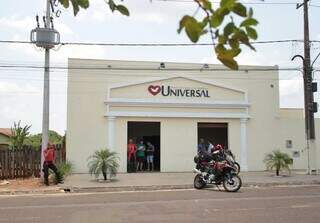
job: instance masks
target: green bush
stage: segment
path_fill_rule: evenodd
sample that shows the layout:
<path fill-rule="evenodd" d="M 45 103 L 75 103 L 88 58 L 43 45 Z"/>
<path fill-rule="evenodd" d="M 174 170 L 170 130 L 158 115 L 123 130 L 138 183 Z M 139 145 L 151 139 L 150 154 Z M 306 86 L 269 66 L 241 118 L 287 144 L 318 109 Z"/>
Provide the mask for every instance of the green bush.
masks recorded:
<path fill-rule="evenodd" d="M 119 165 L 118 163 L 118 159 L 119 159 L 116 152 L 113 152 L 107 149 L 100 149 L 102 150 L 95 151 L 95 153 L 88 158 L 88 164 L 89 172 L 92 176 L 94 174 L 97 179 L 101 173 L 105 179 L 103 180 L 107 180 L 107 176 L 109 172 L 111 178 L 114 176 L 116 176 Z"/>
<path fill-rule="evenodd" d="M 281 150 L 276 150 L 271 153 L 267 154 L 264 160 L 265 164 L 266 164 L 267 170 L 271 170 L 275 169 L 276 171 L 276 175 L 279 176 L 279 173 L 281 169 L 287 169 L 290 173 L 290 167 L 293 163 L 293 159 L 286 153 L 279 151 Z"/>
<path fill-rule="evenodd" d="M 73 164 L 69 161 L 64 161 L 66 162 L 59 163 L 57 166 L 57 168 L 59 172 L 64 178 L 71 174 L 73 168 Z"/>
<path fill-rule="evenodd" d="M 58 171 L 63 179 L 64 179 L 69 175 L 71 174 L 73 168 L 73 164 L 71 162 L 67 160 L 67 161 L 59 163 L 56 166 Z M 58 179 L 56 179 L 56 177 L 51 169 L 50 168 L 49 173 L 50 175 L 54 175 L 54 182 L 57 183 L 58 183 Z"/>

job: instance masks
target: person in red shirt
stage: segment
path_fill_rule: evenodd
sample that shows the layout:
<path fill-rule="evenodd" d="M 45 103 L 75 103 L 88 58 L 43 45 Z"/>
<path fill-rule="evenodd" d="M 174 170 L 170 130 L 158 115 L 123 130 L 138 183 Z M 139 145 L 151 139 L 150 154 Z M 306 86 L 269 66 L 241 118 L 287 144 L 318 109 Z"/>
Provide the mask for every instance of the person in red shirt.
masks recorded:
<path fill-rule="evenodd" d="M 49 143 L 46 149 L 44 151 L 44 160 L 43 167 L 44 177 L 44 181 L 45 185 L 49 186 L 49 182 L 48 178 L 49 174 L 49 169 L 50 169 L 55 173 L 57 181 L 57 183 L 61 183 L 62 182 L 62 178 L 54 163 L 55 157 L 55 146 Z"/>
<path fill-rule="evenodd" d="M 132 139 L 129 139 L 129 141 L 127 147 L 128 166 L 128 172 L 134 171 L 135 170 L 136 156 L 136 152 L 137 148 L 135 142 L 134 144 Z"/>

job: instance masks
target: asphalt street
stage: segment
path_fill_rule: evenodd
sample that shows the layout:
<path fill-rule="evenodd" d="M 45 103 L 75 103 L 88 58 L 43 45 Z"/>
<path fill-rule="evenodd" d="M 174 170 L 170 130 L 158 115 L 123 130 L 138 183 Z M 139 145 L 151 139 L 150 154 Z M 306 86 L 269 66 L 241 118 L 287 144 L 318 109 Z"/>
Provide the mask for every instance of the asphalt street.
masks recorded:
<path fill-rule="evenodd" d="M 269 222 L 281 223 L 288 222 L 292 223 L 297 222 L 320 223 L 320 186 L 300 186 L 295 187 L 251 188 L 245 188 L 237 193 L 229 193 L 211 188 L 202 190 L 179 190 L 157 191 L 125 192 L 74 194 L 32 195 L 12 195 L 0 196 L 0 223 L 7 222 L 52 222 L 57 223 L 64 222 L 97 223 L 120 222 L 214 222 L 230 222 L 245 223 L 252 222 L 256 223 Z"/>

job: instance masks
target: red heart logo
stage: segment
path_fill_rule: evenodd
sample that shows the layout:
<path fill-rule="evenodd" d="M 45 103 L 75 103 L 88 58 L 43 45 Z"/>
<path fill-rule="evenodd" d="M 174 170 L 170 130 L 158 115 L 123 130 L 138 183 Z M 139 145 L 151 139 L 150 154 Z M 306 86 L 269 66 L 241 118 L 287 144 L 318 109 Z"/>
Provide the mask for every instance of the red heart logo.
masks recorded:
<path fill-rule="evenodd" d="M 151 85 L 148 87 L 148 91 L 154 96 L 158 94 L 161 90 L 161 87 L 158 85 L 155 86 Z"/>

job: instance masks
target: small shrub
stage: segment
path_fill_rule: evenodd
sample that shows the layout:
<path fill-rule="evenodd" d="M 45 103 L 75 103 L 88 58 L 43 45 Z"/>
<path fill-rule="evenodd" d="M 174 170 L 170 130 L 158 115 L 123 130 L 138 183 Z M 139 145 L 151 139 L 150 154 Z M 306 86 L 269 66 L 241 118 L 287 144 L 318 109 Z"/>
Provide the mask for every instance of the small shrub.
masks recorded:
<path fill-rule="evenodd" d="M 107 149 L 102 149 L 97 151 L 96 150 L 94 154 L 88 158 L 88 164 L 89 172 L 92 176 L 94 174 L 97 179 L 101 173 L 105 179 L 103 180 L 107 180 L 107 176 L 109 172 L 111 178 L 114 176 L 116 176 L 119 165 L 118 163 L 118 159 L 119 159 L 116 152 L 113 152 Z"/>
<path fill-rule="evenodd" d="M 293 163 L 293 159 L 286 153 L 279 151 L 281 150 L 276 150 L 271 153 L 267 154 L 264 160 L 265 164 L 266 164 L 267 170 L 271 170 L 275 169 L 276 171 L 276 175 L 279 176 L 279 173 L 281 169 L 287 169 L 289 172 L 290 174 L 290 167 Z"/>
<path fill-rule="evenodd" d="M 70 160 L 69 162 L 68 160 L 64 162 L 62 162 L 56 165 L 58 171 L 63 179 L 64 179 L 69 175 L 71 174 L 73 167 L 73 165 Z M 49 173 L 51 175 L 50 178 L 52 177 L 54 182 L 57 183 L 58 183 L 58 179 L 56 179 L 56 177 L 52 170 L 50 168 Z"/>

